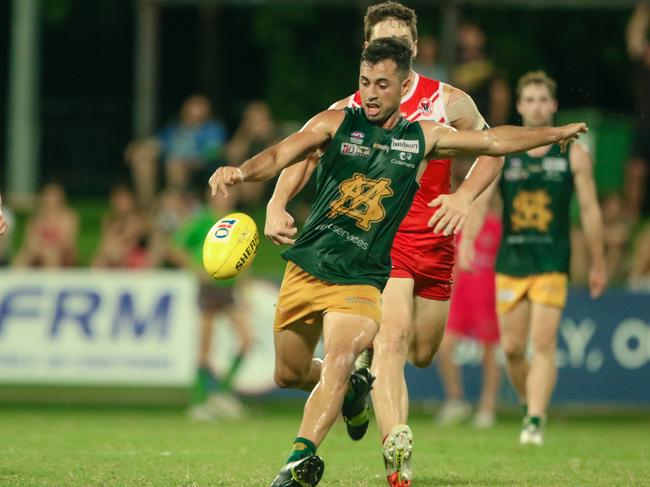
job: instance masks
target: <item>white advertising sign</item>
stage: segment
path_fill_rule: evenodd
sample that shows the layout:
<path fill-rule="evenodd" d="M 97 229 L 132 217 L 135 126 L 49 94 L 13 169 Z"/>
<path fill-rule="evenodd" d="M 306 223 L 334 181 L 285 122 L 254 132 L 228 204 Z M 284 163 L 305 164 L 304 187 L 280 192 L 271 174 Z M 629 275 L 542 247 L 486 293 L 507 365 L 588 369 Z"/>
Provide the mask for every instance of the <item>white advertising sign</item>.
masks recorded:
<path fill-rule="evenodd" d="M 0 272 L 0 383 L 110 385 L 188 386 L 194 378 L 198 332 L 197 285 L 194 276 L 178 271 L 105 271 L 80 269 L 61 271 L 22 271 L 10 270 Z"/>

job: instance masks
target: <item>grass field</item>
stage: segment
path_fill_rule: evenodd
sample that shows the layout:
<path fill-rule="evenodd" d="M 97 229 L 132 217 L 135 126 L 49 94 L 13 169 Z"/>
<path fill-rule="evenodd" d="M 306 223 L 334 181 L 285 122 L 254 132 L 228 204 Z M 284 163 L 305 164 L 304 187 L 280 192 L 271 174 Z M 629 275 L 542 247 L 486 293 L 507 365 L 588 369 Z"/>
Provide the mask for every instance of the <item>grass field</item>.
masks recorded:
<path fill-rule="evenodd" d="M 239 423 L 218 422 L 201 424 L 188 422 L 181 410 L 168 408 L 134 408 L 11 406 L 0 406 L 0 487 L 62 486 L 142 487 L 155 486 L 268 486 L 284 459 L 298 424 L 301 403 L 291 403 L 284 406 L 253 407 L 252 419 Z M 647 415 L 593 416 L 585 417 L 575 414 L 554 419 L 547 427 L 547 445 L 541 448 L 520 447 L 516 442 L 520 420 L 514 416 L 501 420 L 493 430 L 477 431 L 466 425 L 448 430 L 435 426 L 427 414 L 415 414 L 411 422 L 415 435 L 414 465 L 416 476 L 413 486 L 642 486 L 650 483 L 650 420 Z M 385 486 L 376 429 L 372 427 L 367 437 L 357 444 L 347 440 L 342 423 L 337 423 L 320 451 L 327 464 L 322 486 Z"/>

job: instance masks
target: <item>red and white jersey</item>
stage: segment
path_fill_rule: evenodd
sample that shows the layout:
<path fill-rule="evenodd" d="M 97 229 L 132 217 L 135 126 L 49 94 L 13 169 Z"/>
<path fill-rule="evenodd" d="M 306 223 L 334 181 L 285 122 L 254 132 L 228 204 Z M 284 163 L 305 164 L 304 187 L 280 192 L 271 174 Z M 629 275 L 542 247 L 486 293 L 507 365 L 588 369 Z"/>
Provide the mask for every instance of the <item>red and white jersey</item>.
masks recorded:
<path fill-rule="evenodd" d="M 441 235 L 435 235 L 427 224 L 434 210 L 426 205 L 440 194 L 446 194 L 450 193 L 451 167 L 451 160 L 429 160 L 426 169 L 422 175 L 419 188 L 415 195 L 411 208 L 399 227 L 398 233 L 427 233 L 430 239 L 450 239 Z M 400 107 L 402 116 L 411 122 L 422 120 L 429 120 L 441 123 L 447 123 L 443 94 L 444 83 L 420 75 L 416 73 L 410 90 L 402 99 Z M 361 99 L 359 90 L 348 99 L 348 107 L 361 107 Z"/>

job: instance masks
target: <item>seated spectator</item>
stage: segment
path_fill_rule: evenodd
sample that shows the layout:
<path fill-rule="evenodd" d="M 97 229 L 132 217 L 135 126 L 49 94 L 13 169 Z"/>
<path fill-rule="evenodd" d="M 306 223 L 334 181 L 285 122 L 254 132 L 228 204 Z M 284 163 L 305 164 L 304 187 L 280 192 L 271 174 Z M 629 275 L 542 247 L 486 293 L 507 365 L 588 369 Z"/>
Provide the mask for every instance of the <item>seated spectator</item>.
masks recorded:
<path fill-rule="evenodd" d="M 14 265 L 18 267 L 33 267 L 56 268 L 66 267 L 74 265 L 77 259 L 77 241 L 79 226 L 79 219 L 76 211 L 68 206 L 63 188 L 58 184 L 49 184 L 42 188 L 39 205 L 34 214 L 28 221 L 23 241 L 14 261 Z"/>
<path fill-rule="evenodd" d="M 132 175 L 139 201 L 142 205 L 149 205 L 153 203 L 157 182 L 157 166 L 158 160 L 161 156 L 165 169 L 166 186 L 182 191 L 186 189 L 194 172 L 205 170 L 208 164 L 216 161 L 226 140 L 225 130 L 221 124 L 213 119 L 212 108 L 208 99 L 200 95 L 192 95 L 182 105 L 179 120 L 163 128 L 155 137 L 132 142 L 127 148 L 125 157 L 132 170 Z"/>
<path fill-rule="evenodd" d="M 608 229 L 604 234 L 604 243 L 607 271 L 610 281 L 614 284 L 620 284 L 625 282 L 629 265 L 626 259 L 628 254 L 632 224 L 626 213 L 623 197 L 617 193 L 611 193 L 601 200 L 601 206 L 604 228 Z M 572 280 L 575 284 L 586 285 L 588 281 L 589 264 L 587 244 L 583 231 L 577 228 L 572 230 Z"/>
<path fill-rule="evenodd" d="M 635 239 L 628 282 L 629 287 L 634 290 L 650 291 L 650 226 L 646 226 L 641 231 Z"/>
<path fill-rule="evenodd" d="M 146 248 L 148 233 L 147 221 L 137 209 L 135 197 L 132 191 L 126 187 L 121 185 L 113 188 L 111 192 L 109 213 L 103 218 L 101 239 L 97 252 L 92 262 L 92 266 L 97 267 L 124 268 L 135 268 L 146 267 L 150 265 L 148 253 Z"/>
<path fill-rule="evenodd" d="M 278 139 L 277 129 L 268 104 L 262 101 L 253 101 L 248 103 L 243 113 L 242 120 L 229 143 L 226 150 L 226 155 L 230 164 L 238 165 L 275 143 Z M 244 185 L 240 191 L 240 202 L 247 206 L 258 204 L 264 194 L 265 182 Z"/>
<path fill-rule="evenodd" d="M 152 266 L 164 265 L 170 262 L 169 254 L 171 241 L 171 237 L 185 224 L 191 213 L 190 203 L 185 196 L 176 190 L 169 189 L 162 192 L 158 198 L 155 211 L 152 218 L 152 224 L 150 240 L 150 249 L 149 253 Z"/>

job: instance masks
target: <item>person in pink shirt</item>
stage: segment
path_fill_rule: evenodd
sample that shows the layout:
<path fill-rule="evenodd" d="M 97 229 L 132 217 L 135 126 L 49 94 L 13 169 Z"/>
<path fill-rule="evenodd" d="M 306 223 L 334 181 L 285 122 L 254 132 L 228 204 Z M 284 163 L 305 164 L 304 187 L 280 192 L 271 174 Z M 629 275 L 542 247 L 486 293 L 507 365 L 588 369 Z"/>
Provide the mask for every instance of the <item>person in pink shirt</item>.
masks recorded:
<path fill-rule="evenodd" d="M 474 420 L 474 426 L 481 428 L 490 427 L 494 424 L 496 399 L 500 383 L 500 373 L 495 354 L 499 341 L 499 331 L 495 300 L 495 263 L 501 237 L 501 222 L 497 212 L 492 209 L 487 212 L 484 224 L 475 240 L 473 248 L 463 245 L 462 232 L 457 241 L 457 262 L 446 333 L 440 348 L 438 358 L 438 368 L 445 392 L 445 402 L 438 414 L 438 423 L 446 425 L 454 424 L 466 420 L 471 414 L 471 406 L 464 399 L 461 368 L 453 361 L 454 351 L 460 339 L 467 338 L 477 341 L 483 345 L 482 372 L 482 389 L 478 407 Z"/>

